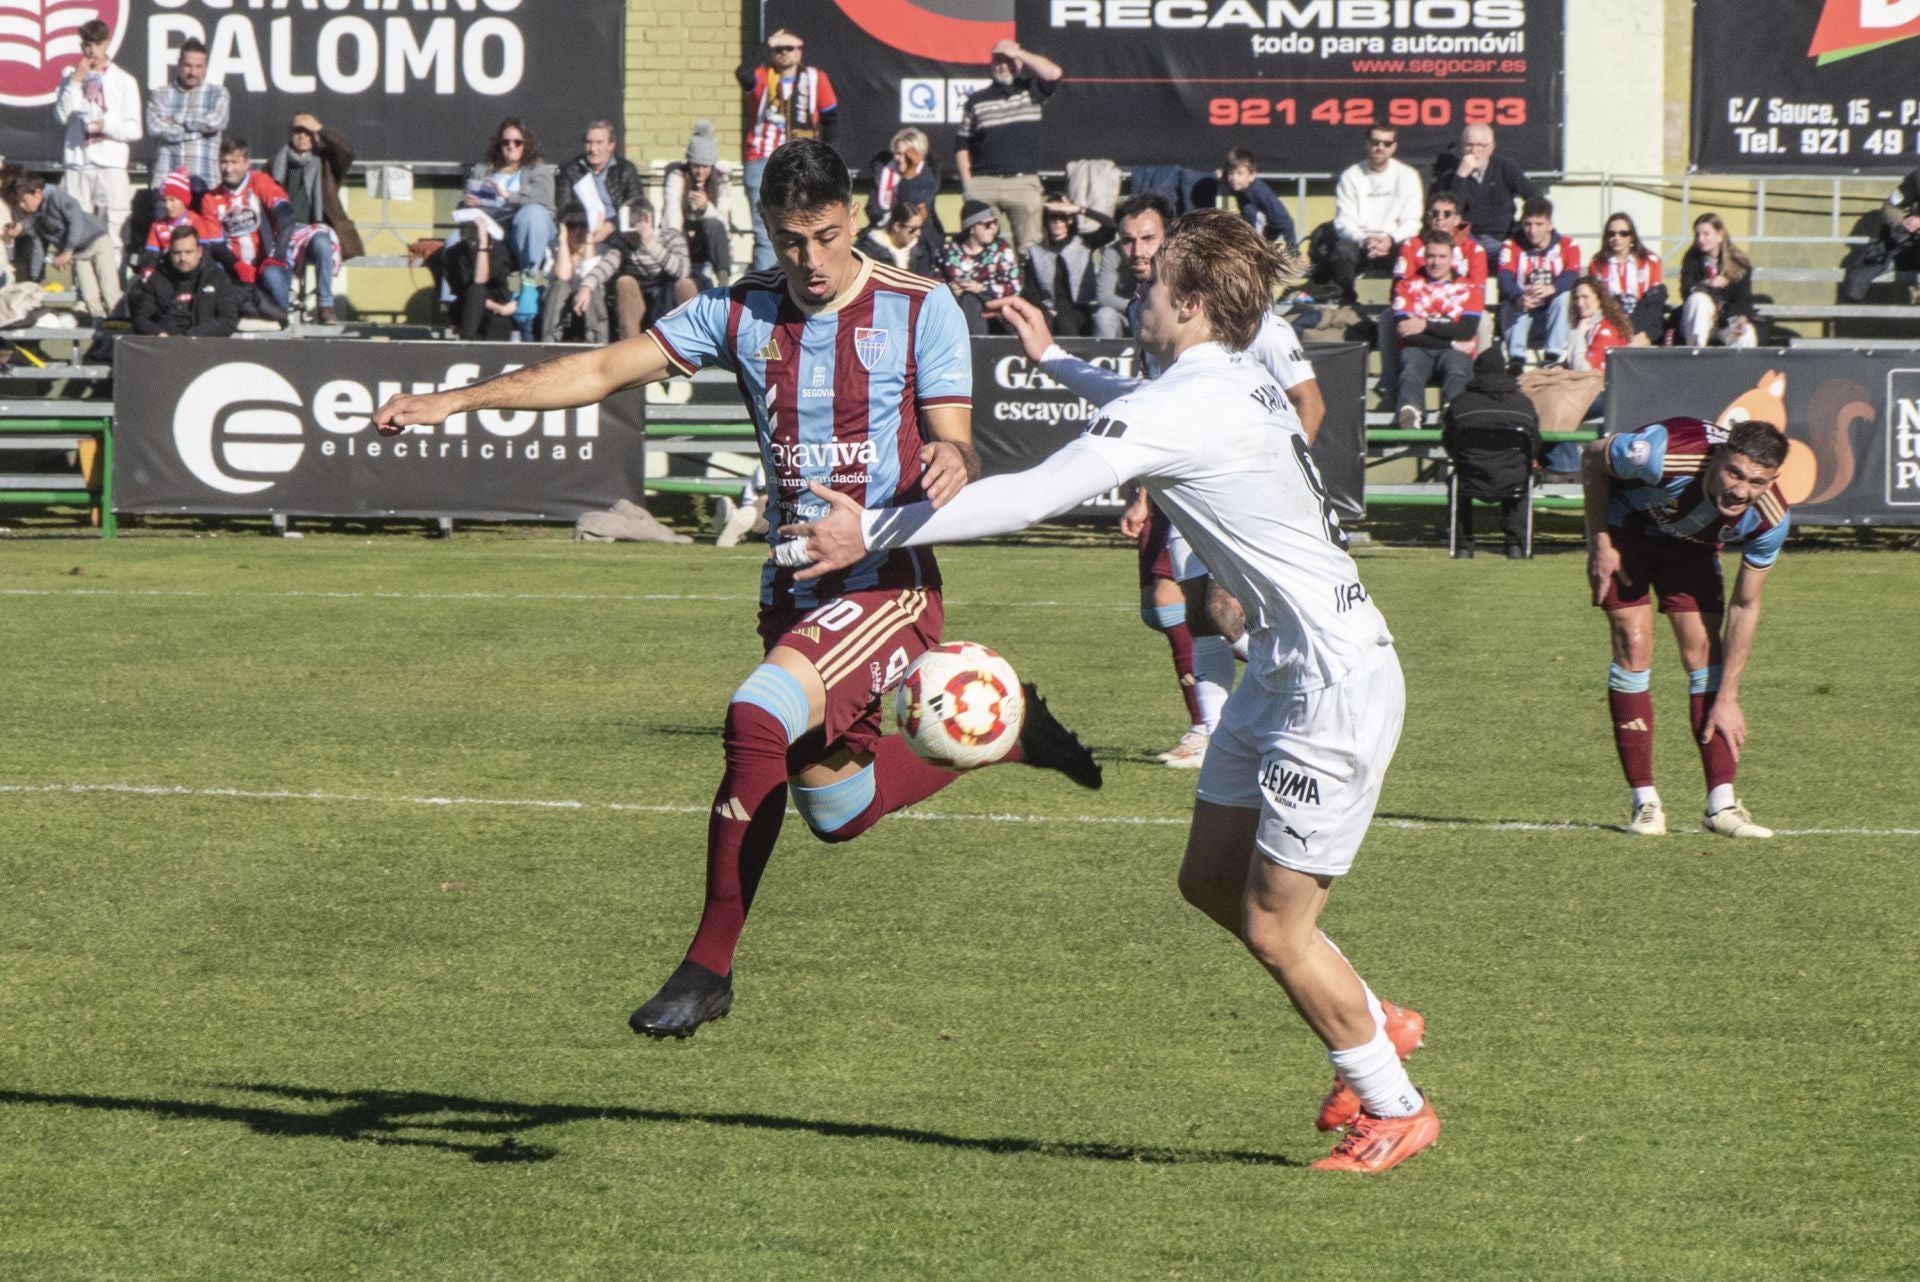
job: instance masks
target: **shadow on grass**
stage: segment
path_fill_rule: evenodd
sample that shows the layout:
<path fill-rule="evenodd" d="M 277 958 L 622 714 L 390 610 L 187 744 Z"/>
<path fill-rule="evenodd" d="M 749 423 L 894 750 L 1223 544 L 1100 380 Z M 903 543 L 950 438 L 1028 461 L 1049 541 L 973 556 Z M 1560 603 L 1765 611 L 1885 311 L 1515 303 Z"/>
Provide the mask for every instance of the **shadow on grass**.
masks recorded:
<path fill-rule="evenodd" d="M 0 1090 L 0 1107 L 32 1105 L 144 1113 L 158 1118 L 238 1123 L 265 1137 L 331 1140 L 439 1150 L 481 1163 L 533 1163 L 560 1157 L 559 1150 L 521 1138 L 539 1128 L 578 1121 L 699 1124 L 781 1132 L 809 1132 L 826 1138 L 888 1140 L 1004 1155 L 1033 1155 L 1091 1161 L 1154 1164 L 1231 1164 L 1297 1166 L 1299 1161 L 1274 1153 L 998 1137 L 969 1137 L 907 1127 L 798 1118 L 767 1114 L 514 1102 L 410 1091 L 340 1091 L 270 1084 L 236 1083 L 217 1087 L 275 1101 L 249 1104 Z"/>

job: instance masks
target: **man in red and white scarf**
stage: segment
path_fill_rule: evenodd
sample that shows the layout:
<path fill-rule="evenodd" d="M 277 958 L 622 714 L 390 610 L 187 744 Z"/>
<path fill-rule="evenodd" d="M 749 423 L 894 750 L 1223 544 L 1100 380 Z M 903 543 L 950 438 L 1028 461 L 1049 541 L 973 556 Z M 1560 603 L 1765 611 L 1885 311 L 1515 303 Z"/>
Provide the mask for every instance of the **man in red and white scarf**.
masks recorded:
<path fill-rule="evenodd" d="M 734 75 L 746 95 L 753 115 L 747 136 L 743 177 L 752 219 L 755 246 L 751 269 L 758 272 L 775 264 L 772 245 L 759 208 L 760 182 L 767 161 L 787 140 L 814 137 L 831 145 L 837 121 L 837 96 L 826 71 L 803 64 L 804 40 L 783 27 L 767 37 L 767 58 L 757 67 L 740 66 Z"/>

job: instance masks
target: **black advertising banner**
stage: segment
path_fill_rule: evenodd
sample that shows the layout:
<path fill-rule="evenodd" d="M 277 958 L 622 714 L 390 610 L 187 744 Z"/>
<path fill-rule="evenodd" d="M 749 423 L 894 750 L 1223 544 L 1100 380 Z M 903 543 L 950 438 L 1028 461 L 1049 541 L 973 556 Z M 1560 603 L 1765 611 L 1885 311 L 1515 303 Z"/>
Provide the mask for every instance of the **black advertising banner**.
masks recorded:
<path fill-rule="evenodd" d="M 1888 524 L 1920 526 L 1920 350 L 1876 350 L 1864 345 L 1858 350 L 1621 348 L 1608 359 L 1607 429 L 1611 434 L 1674 415 L 1690 415 L 1724 423 L 1748 419 L 1784 424 L 1789 437 L 1789 455 L 1779 480 L 1795 523 L 1816 526 Z"/>
<path fill-rule="evenodd" d="M 1400 129 L 1399 155 L 1411 163 L 1449 148 L 1469 122 L 1494 126 L 1501 152 L 1528 170 L 1559 170 L 1562 163 L 1563 0 L 1090 0 L 1016 0 L 1020 42 L 1062 63 L 1068 81 L 1046 106 L 1049 158 L 1055 164 L 1086 156 L 1109 157 L 1126 166 L 1173 163 L 1216 169 L 1230 147 L 1250 148 L 1264 171 L 1335 172 L 1361 157 L 1363 126 L 1392 124 Z"/>
<path fill-rule="evenodd" d="M 473 413 L 387 439 L 372 429 L 370 414 L 387 397 L 399 391 L 428 391 L 470 383 L 574 349 L 542 345 L 155 338 L 124 338 L 116 344 L 116 509 L 127 512 L 545 520 L 567 520 L 641 495 L 642 399 L 638 391 L 622 392 L 600 404 L 572 410 Z"/>
<path fill-rule="evenodd" d="M 1694 0 L 1692 164 L 1697 170 L 1731 172 L 1906 172 L 1920 164 L 1920 9 L 1914 0 Z"/>
<path fill-rule="evenodd" d="M 1023 353 L 1015 338 L 974 339 L 973 438 L 985 475 L 1024 471 L 1072 441 L 1099 415 L 1095 407 L 1041 372 Z M 1365 426 L 1364 413 L 1366 346 L 1357 342 L 1306 346 L 1328 409 L 1312 453 L 1340 514 L 1354 519 L 1364 515 Z M 1122 340 L 1062 339 L 1061 346 L 1075 356 L 1128 377 L 1138 374 L 1136 345 Z M 1119 517 L 1127 498 L 1114 490 L 1082 506 L 1071 515 Z"/>
<path fill-rule="evenodd" d="M 988 51 L 1006 36 L 1062 65 L 1066 80 L 1045 107 L 1046 165 L 1056 170 L 1073 159 L 1105 157 L 1127 166 L 1169 164 L 1215 169 L 1230 147 L 1250 147 L 1266 171 L 1328 172 L 1360 158 L 1360 129 L 1373 123 L 1399 126 L 1402 159 L 1432 157 L 1453 144 L 1467 122 L 1495 126 L 1501 151 L 1529 170 L 1558 170 L 1562 162 L 1563 0 L 1001 0 L 969 4 L 951 0 L 762 0 L 764 30 L 788 27 L 805 38 L 808 60 L 827 71 L 843 104 L 838 144 L 851 163 L 864 166 L 900 126 L 911 124 L 928 132 L 944 169 L 951 169 L 953 129 L 969 92 L 986 83 Z"/>
<path fill-rule="evenodd" d="M 112 27 L 111 56 L 141 86 L 142 98 L 167 82 L 182 42 L 196 37 L 209 48 L 208 80 L 228 88 L 232 102 L 229 130 L 250 139 L 255 157 L 271 156 L 285 141 L 290 117 L 306 111 L 349 137 L 362 160 L 440 162 L 481 160 L 492 128 L 502 116 L 524 116 L 551 142 L 563 161 L 586 120 L 622 115 L 623 0 L 24 0 L 0 2 L 0 153 L 13 162 L 59 162 L 64 133 L 52 114 L 58 83 L 80 54 L 77 27 L 96 16 Z M 155 145 L 148 139 L 132 144 L 134 163 L 150 162 Z"/>

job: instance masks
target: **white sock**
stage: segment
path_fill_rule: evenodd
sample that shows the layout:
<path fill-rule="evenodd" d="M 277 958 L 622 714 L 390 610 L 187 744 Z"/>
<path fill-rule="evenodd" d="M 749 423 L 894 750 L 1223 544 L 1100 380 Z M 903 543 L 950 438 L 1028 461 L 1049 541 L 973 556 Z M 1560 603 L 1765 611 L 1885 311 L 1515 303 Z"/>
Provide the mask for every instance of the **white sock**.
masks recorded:
<path fill-rule="evenodd" d="M 1248 661 L 1249 651 L 1248 634 L 1243 631 L 1240 636 L 1231 642 L 1231 650 L 1235 657 L 1242 662 Z"/>
<path fill-rule="evenodd" d="M 1404 1117 L 1419 1112 L 1423 1099 L 1411 1082 L 1398 1055 L 1383 1029 L 1376 1028 L 1374 1037 L 1363 1046 L 1328 1052 L 1328 1058 L 1337 1073 L 1360 1098 L 1367 1112 L 1377 1117 Z"/>
<path fill-rule="evenodd" d="M 1715 785 L 1709 792 L 1706 804 L 1706 810 L 1709 815 L 1736 803 L 1733 784 Z"/>
<path fill-rule="evenodd" d="M 1636 787 L 1631 789 L 1631 806 L 1637 808 L 1648 801 L 1658 805 L 1660 800 L 1656 788 L 1650 786 L 1646 787 Z M 1709 812 L 1712 808 L 1711 801 L 1709 803 Z"/>
<path fill-rule="evenodd" d="M 1202 718 L 1209 731 L 1218 724 L 1222 709 L 1234 682 L 1235 662 L 1231 648 L 1224 637 L 1216 636 L 1193 637 L 1193 667 L 1197 696 Z"/>

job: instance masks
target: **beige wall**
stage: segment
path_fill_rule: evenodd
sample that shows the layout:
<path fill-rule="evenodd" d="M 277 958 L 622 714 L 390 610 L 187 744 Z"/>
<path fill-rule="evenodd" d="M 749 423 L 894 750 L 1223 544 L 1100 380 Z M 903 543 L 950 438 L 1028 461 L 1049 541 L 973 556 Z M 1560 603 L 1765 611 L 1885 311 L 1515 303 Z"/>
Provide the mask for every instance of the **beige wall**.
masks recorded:
<path fill-rule="evenodd" d="M 741 95 L 732 73 L 741 60 L 741 5 L 738 0 L 629 0 L 626 41 L 625 155 L 639 165 L 682 157 L 694 121 L 710 118 L 716 127 L 722 157 L 737 160 L 741 152 Z"/>

